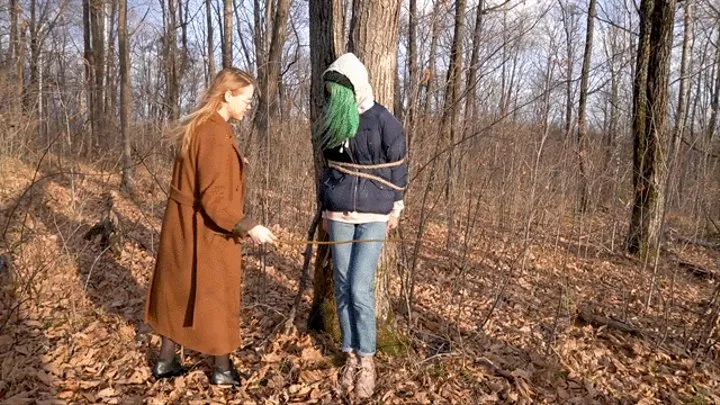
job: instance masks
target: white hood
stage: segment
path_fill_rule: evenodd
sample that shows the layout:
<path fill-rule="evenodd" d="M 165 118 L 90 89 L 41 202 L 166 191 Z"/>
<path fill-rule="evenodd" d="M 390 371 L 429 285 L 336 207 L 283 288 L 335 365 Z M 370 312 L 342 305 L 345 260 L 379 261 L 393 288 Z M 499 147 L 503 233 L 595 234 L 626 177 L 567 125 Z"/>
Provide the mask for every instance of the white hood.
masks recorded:
<path fill-rule="evenodd" d="M 353 85 L 354 89 L 357 108 L 359 113 L 361 114 L 371 108 L 375 102 L 373 92 L 369 82 L 367 69 L 357 57 L 352 53 L 347 53 L 342 55 L 331 64 L 326 71 L 335 71 L 347 77 Z"/>

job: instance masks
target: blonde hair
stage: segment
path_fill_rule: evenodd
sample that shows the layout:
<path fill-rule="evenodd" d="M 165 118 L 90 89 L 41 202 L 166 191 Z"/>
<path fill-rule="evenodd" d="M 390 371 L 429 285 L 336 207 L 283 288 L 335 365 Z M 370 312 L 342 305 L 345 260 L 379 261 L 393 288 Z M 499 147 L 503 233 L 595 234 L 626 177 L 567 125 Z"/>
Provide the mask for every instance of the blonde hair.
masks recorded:
<path fill-rule="evenodd" d="M 220 109 L 224 100 L 225 92 L 230 91 L 233 95 L 237 95 L 239 91 L 249 86 L 255 86 L 255 80 L 248 72 L 232 67 L 228 67 L 222 69 L 214 78 L 203 95 L 196 109 L 188 115 L 180 119 L 176 128 L 172 131 L 177 138 L 178 150 L 178 154 L 186 153 L 198 127 L 203 123 L 214 113 Z"/>

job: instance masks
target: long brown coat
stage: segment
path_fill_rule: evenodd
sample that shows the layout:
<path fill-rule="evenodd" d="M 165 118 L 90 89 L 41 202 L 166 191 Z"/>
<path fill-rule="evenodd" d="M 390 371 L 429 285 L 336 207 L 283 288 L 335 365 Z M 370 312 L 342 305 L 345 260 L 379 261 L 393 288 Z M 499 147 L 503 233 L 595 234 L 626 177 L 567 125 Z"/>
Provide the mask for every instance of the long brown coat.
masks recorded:
<path fill-rule="evenodd" d="M 236 239 L 229 235 L 238 222 L 247 230 L 253 225 L 251 219 L 244 215 L 244 182 L 242 157 L 233 138 L 230 125 L 215 112 L 209 119 L 200 125 L 186 152 L 175 160 L 169 197 L 161 230 L 159 251 L 146 303 L 145 320 L 157 332 L 188 348 L 211 355 L 227 354 L 240 345 L 239 325 L 242 285 L 241 251 Z"/>

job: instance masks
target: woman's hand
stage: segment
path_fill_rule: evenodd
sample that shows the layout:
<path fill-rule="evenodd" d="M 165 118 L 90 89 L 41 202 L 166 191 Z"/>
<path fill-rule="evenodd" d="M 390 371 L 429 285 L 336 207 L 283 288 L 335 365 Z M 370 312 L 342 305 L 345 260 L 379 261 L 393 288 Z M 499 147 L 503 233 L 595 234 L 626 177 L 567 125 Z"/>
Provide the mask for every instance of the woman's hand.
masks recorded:
<path fill-rule="evenodd" d="M 248 233 L 254 244 L 258 245 L 266 243 L 276 245 L 277 241 L 277 237 L 267 228 L 261 225 L 255 225 Z"/>
<path fill-rule="evenodd" d="M 390 215 L 389 220 L 387 226 L 388 231 L 391 231 L 397 228 L 399 223 L 399 217 Z"/>

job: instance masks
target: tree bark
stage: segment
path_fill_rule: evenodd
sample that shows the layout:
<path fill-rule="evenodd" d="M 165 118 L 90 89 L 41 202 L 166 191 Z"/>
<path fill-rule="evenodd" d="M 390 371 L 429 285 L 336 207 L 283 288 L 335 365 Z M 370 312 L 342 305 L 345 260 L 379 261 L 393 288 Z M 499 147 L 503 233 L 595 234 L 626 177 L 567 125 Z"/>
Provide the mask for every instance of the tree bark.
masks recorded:
<path fill-rule="evenodd" d="M 467 96 L 465 114 L 465 119 L 466 127 L 472 128 L 474 121 L 477 116 L 476 106 L 477 98 L 477 76 L 478 72 L 479 54 L 483 26 L 484 4 L 484 0 L 479 0 L 476 11 L 476 17 L 472 45 L 471 58 L 468 66 L 467 85 L 468 89 Z"/>
<path fill-rule="evenodd" d="M 269 120 L 277 117 L 279 105 L 278 100 L 278 83 L 280 79 L 280 69 L 282 61 L 282 53 L 286 38 L 287 30 L 287 25 L 290 0 L 278 0 L 274 17 L 272 21 L 272 31 L 266 66 L 261 71 L 260 83 L 262 91 L 260 93 L 256 117 L 256 126 L 261 136 L 266 134 L 269 124 Z M 271 21 L 267 21 L 268 25 Z"/>
<path fill-rule="evenodd" d="M 208 86 L 215 76 L 215 70 L 214 43 L 213 21 L 211 0 L 205 0 L 206 21 L 207 37 L 207 75 L 206 82 Z"/>
<path fill-rule="evenodd" d="M 179 87 L 178 72 L 177 49 L 177 15 L 177 0 L 168 0 L 166 16 L 165 48 L 166 54 L 165 66 L 166 90 L 166 108 L 167 116 L 173 121 L 179 119 Z"/>
<path fill-rule="evenodd" d="M 580 176 L 578 189 L 579 199 L 579 206 L 580 212 L 586 212 L 588 203 L 588 175 L 586 165 L 587 152 L 586 139 L 586 109 L 588 92 L 589 72 L 592 59 L 594 22 L 596 15 L 596 0 L 589 1 L 586 29 L 586 38 L 581 77 L 578 112 L 578 129 L 577 142 L 578 152 L 577 152 Z"/>
<path fill-rule="evenodd" d="M 680 185 L 682 181 L 680 176 L 674 176 L 677 169 L 680 157 L 680 146 L 684 137 L 687 119 L 688 105 L 687 101 L 690 93 L 689 73 L 690 69 L 693 38 L 694 20 L 694 0 L 686 0 L 684 4 L 684 27 L 680 74 L 680 81 L 678 95 L 678 100 L 675 123 L 670 147 L 672 159 L 669 174 L 670 177 L 676 179 L 676 184 Z"/>
<path fill-rule="evenodd" d="M 223 35 L 222 64 L 223 68 L 231 67 L 233 59 L 232 44 L 232 23 L 233 0 L 224 0 L 224 12 Z"/>
<path fill-rule="evenodd" d="M 309 18 L 311 73 L 310 122 L 316 122 L 321 115 L 323 100 L 322 73 L 332 62 L 344 52 L 343 47 L 344 38 L 342 21 L 342 0 L 309 0 Z M 318 246 L 314 268 L 313 293 L 313 302 L 307 325 L 310 329 L 328 332 L 338 340 L 340 335 L 335 304 L 333 272 L 330 256 L 330 250 L 328 245 Z M 315 171 L 316 205 L 319 209 L 321 202 L 320 192 L 324 161 L 320 145 L 313 143 L 313 149 L 314 167 Z M 318 240 L 326 240 L 327 236 L 321 227 L 318 231 Z M 319 138 L 311 135 L 312 140 Z"/>
<path fill-rule="evenodd" d="M 392 111 L 395 104 L 395 87 L 397 64 L 397 53 L 400 0 L 354 0 L 352 19 L 350 23 L 350 32 L 349 51 L 354 53 L 367 67 L 370 83 L 373 89 L 376 101 Z M 397 265 L 397 246 L 390 244 L 384 244 L 376 275 L 375 296 L 378 335 L 377 344 L 379 349 L 387 352 L 396 349 L 396 333 L 395 320 L 389 297 L 389 281 L 391 272 Z"/>
<path fill-rule="evenodd" d="M 445 103 L 442 115 L 440 131 L 445 137 L 445 146 L 450 148 L 447 154 L 446 167 L 445 199 L 447 207 L 447 236 L 446 245 L 448 249 L 452 248 L 454 243 L 455 184 L 458 176 L 457 163 L 458 158 L 455 153 L 453 145 L 456 139 L 457 125 L 460 109 L 460 76 L 462 69 L 463 57 L 462 43 L 464 36 L 466 0 L 457 0 L 455 4 L 455 23 L 453 39 L 447 76 L 447 86 L 445 92 Z"/>
<path fill-rule="evenodd" d="M 96 137 L 96 145 L 100 145 L 100 139 L 104 139 L 103 134 L 105 127 L 104 96 L 105 61 L 104 20 L 104 0 L 90 0 L 90 10 L 91 40 L 93 59 L 93 102 L 91 106 L 93 113 L 93 125 L 95 126 L 94 133 Z"/>
<path fill-rule="evenodd" d="M 634 199 L 627 242 L 627 248 L 630 253 L 643 255 L 656 250 L 660 241 L 664 216 L 667 169 L 667 155 L 669 144 L 666 114 L 668 99 L 668 83 L 672 41 L 673 24 L 676 0 L 642 0 L 639 10 L 641 23 L 634 91 L 633 121 L 634 143 L 633 173 Z"/>
<path fill-rule="evenodd" d="M 131 156 L 131 146 L 129 132 L 129 125 L 131 102 L 130 66 L 129 45 L 127 30 L 127 0 L 119 0 L 118 42 L 119 52 L 120 76 L 120 122 L 122 143 L 123 147 L 122 158 L 123 166 L 121 184 L 121 188 L 126 192 L 131 192 L 133 187 L 133 168 Z"/>
<path fill-rule="evenodd" d="M 406 125 L 409 130 L 407 134 L 408 138 L 408 144 L 411 146 L 418 98 L 418 88 L 419 82 L 418 78 L 417 33 L 417 0 L 409 0 L 408 42 L 407 66 L 408 78 L 406 87 L 408 104 L 407 113 Z"/>

